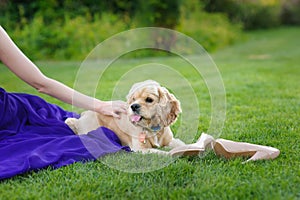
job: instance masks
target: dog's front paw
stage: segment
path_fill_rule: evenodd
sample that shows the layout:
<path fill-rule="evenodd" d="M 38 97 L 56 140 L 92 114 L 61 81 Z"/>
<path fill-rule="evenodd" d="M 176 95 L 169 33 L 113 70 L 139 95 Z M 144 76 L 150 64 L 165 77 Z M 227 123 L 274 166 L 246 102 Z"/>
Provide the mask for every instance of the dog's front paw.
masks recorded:
<path fill-rule="evenodd" d="M 74 118 L 67 118 L 65 121 L 65 123 L 70 127 L 68 128 L 72 129 L 72 131 L 76 134 L 78 134 L 78 119 Z"/>

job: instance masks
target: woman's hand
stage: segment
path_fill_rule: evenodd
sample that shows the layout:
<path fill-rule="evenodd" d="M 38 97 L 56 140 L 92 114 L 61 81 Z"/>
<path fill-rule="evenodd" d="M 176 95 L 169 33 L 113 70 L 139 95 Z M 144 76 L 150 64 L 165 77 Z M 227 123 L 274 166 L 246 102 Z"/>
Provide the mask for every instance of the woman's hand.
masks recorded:
<path fill-rule="evenodd" d="M 122 113 L 126 113 L 127 111 L 127 103 L 119 100 L 117 101 L 100 101 L 98 105 L 98 107 L 96 104 L 95 111 L 100 113 L 104 115 L 107 115 L 112 116 L 118 118 L 120 118 L 120 114 Z"/>

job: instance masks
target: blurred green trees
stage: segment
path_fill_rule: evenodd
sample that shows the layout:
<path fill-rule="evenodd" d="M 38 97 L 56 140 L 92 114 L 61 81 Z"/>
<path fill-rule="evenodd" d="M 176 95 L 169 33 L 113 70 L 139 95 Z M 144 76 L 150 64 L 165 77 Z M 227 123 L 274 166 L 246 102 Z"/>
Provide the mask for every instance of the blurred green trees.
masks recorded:
<path fill-rule="evenodd" d="M 299 14 L 300 0 L 287 1 L 271 0 L 190 0 L 186 1 L 182 0 L 121 0 L 99 1 L 87 0 L 75 1 L 67 0 L 63 1 L 57 0 L 0 0 L 0 23 L 8 32 L 22 50 L 33 59 L 83 59 L 97 44 L 116 33 L 133 28 L 149 26 L 163 27 L 178 30 L 194 38 L 208 51 L 212 51 L 233 43 L 241 38 L 242 30 L 276 27 L 282 24 L 300 24 Z M 176 38 L 162 38 L 164 39 L 155 41 L 158 46 L 164 45 L 164 49 L 171 49 Z"/>

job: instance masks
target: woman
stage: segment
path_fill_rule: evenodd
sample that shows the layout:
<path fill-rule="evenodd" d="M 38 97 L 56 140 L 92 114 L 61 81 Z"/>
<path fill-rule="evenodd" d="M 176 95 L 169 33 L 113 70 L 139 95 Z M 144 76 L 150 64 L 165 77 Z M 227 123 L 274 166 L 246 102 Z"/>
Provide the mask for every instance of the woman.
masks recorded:
<path fill-rule="evenodd" d="M 51 166 L 55 168 L 63 166 L 79 161 L 94 160 L 101 156 L 123 150 L 130 151 L 129 147 L 122 147 L 117 137 L 111 130 L 101 127 L 87 135 L 79 136 L 75 135 L 69 127 L 63 121 L 69 117 L 80 117 L 75 113 L 66 111 L 56 105 L 48 103 L 40 97 L 28 94 L 20 93 L 9 93 L 0 87 L 0 180 L 33 170 L 37 170 L 46 167 Z M 25 82 L 39 91 L 56 98 L 62 101 L 84 109 L 91 110 L 107 115 L 118 117 L 121 112 L 126 112 L 126 106 L 125 102 L 119 101 L 103 101 L 84 95 L 57 81 L 47 77 L 26 57 L 10 38 L 3 28 L 0 25 L 0 60 L 17 76 Z M 73 100 L 72 98 L 75 93 L 77 98 Z"/>
<path fill-rule="evenodd" d="M 21 79 L 28 84 L 36 89 L 40 92 L 49 95 L 58 99 L 66 103 L 88 110 L 92 110 L 106 115 L 110 115 L 114 117 L 119 117 L 119 112 L 126 112 L 126 106 L 125 102 L 119 101 L 101 101 L 97 99 L 90 97 L 80 93 L 57 81 L 47 77 L 26 57 L 14 43 L 10 38 L 3 28 L 0 25 L 0 60 L 15 74 Z M 72 98 L 75 93 L 77 98 L 72 103 Z"/>

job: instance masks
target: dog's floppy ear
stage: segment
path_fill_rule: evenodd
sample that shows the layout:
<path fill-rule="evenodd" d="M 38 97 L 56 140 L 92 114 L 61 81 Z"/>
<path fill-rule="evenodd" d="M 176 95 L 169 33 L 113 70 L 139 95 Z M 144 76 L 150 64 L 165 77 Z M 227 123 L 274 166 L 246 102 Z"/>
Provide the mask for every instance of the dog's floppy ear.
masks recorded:
<path fill-rule="evenodd" d="M 164 121 L 167 123 L 164 125 L 168 126 L 175 122 L 179 114 L 182 112 L 179 100 L 165 88 L 164 87 L 160 87 L 159 89 L 160 103 L 165 105 L 164 108 L 164 112 L 166 113 Z"/>

